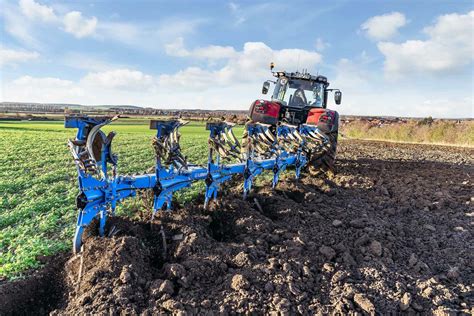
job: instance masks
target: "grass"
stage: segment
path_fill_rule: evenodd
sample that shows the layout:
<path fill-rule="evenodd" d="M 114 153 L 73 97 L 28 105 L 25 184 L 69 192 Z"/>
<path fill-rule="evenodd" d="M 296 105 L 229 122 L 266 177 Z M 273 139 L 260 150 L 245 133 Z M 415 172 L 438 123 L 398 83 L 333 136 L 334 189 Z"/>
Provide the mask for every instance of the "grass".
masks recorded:
<path fill-rule="evenodd" d="M 34 122 L 0 121 L 0 278 L 10 279 L 20 277 L 26 270 L 39 267 L 38 257 L 50 255 L 71 248 L 71 239 L 74 231 L 76 216 L 75 197 L 78 193 L 76 169 L 66 143 L 68 138 L 74 138 L 75 129 L 65 129 L 62 122 Z M 119 156 L 119 172 L 124 174 L 143 172 L 154 165 L 154 156 L 151 143 L 154 132 L 148 128 L 148 123 L 142 120 L 126 120 L 115 122 L 103 129 L 107 132 L 114 129 L 118 134 L 114 140 L 113 149 Z M 181 129 L 181 143 L 184 154 L 194 163 L 202 164 L 207 161 L 207 141 L 208 133 L 202 123 L 191 123 Z M 204 185 L 200 183 L 176 196 L 183 203 L 191 201 L 198 192 L 203 192 Z M 118 213 L 132 214 L 137 207 L 137 201 L 129 200 L 118 209 Z M 236 133 L 239 138 L 243 128 L 236 128 Z"/>
<path fill-rule="evenodd" d="M 342 134 L 346 137 L 351 138 L 362 139 L 383 140 L 399 142 L 424 143 L 452 145 L 474 147 L 474 121 L 463 121 L 459 122 L 443 120 L 435 121 L 429 124 L 422 121 L 411 120 L 405 123 L 390 124 L 378 126 L 366 121 L 354 121 L 344 125 L 341 129 Z"/>

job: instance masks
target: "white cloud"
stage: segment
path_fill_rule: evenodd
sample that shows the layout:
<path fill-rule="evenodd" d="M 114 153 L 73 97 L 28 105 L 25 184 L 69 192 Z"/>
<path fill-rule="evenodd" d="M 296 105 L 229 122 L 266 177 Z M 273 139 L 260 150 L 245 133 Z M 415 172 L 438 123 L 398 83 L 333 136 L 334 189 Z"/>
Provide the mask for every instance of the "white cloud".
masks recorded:
<path fill-rule="evenodd" d="M 321 52 L 327 48 L 331 46 L 330 45 L 327 41 L 326 43 L 322 38 L 317 38 L 315 46 L 317 51 L 320 52 Z"/>
<path fill-rule="evenodd" d="M 161 21 L 158 26 L 154 25 L 152 27 L 155 37 L 159 37 L 160 41 L 169 42 L 174 39 L 178 37 L 183 37 L 183 36 L 195 33 L 198 27 L 203 24 L 207 23 L 207 19 L 201 18 L 189 19 L 173 18 L 169 18 Z"/>
<path fill-rule="evenodd" d="M 69 87 L 73 86 L 74 83 L 72 81 L 59 79 L 59 78 L 48 77 L 36 78 L 29 76 L 23 76 L 13 81 L 13 84 L 17 85 L 28 86 L 28 85 L 40 87 L 56 86 L 59 87 Z"/>
<path fill-rule="evenodd" d="M 235 25 L 238 25 L 244 23 L 247 19 L 240 7 L 240 5 L 234 2 L 229 2 L 229 5 L 228 5 L 232 15 L 234 16 L 235 20 Z"/>
<path fill-rule="evenodd" d="M 436 117 L 459 118 L 473 117 L 473 97 L 469 82 L 458 78 L 459 84 L 454 86 L 448 81 L 441 80 L 435 77 L 431 78 L 425 77 L 422 83 L 416 78 L 408 78 L 395 84 L 384 80 L 383 74 L 373 69 L 373 60 L 364 52 L 352 59 L 342 58 L 337 64 L 335 76 L 330 76 L 331 88 L 340 88 L 343 93 L 343 101 L 341 105 L 334 105 L 333 96 L 329 98 L 329 107 L 347 115 L 380 115 L 410 117 L 424 117 L 431 116 Z"/>
<path fill-rule="evenodd" d="M 188 67 L 187 69 L 181 70 L 174 74 L 163 74 L 159 76 L 159 85 L 170 88 L 178 86 L 182 88 L 186 87 L 188 89 L 195 90 L 196 88 L 200 89 L 219 84 L 213 81 L 213 76 L 217 79 L 218 74 L 213 74 L 213 72 L 197 67 Z"/>
<path fill-rule="evenodd" d="M 102 22 L 97 24 L 97 37 L 102 40 L 107 39 L 113 40 L 119 42 L 129 45 L 133 46 L 140 45 L 140 40 L 143 40 L 143 36 L 147 36 L 150 41 L 154 40 L 148 32 L 141 29 L 136 25 L 128 23 L 114 22 Z"/>
<path fill-rule="evenodd" d="M 3 101 L 32 102 L 66 103 L 83 104 L 135 104 L 139 105 L 150 104 L 155 104 L 160 100 L 160 96 L 155 94 L 149 88 L 153 87 L 153 78 L 149 75 L 144 74 L 139 71 L 126 69 L 116 69 L 116 70 L 92 73 L 87 75 L 78 81 L 63 80 L 63 79 L 51 77 L 39 77 L 23 76 L 13 81 L 4 83 L 3 88 Z"/>
<path fill-rule="evenodd" d="M 98 64 L 99 70 L 86 75 L 81 79 L 75 82 L 51 78 L 40 78 L 24 77 L 5 85 L 5 98 L 10 101 L 63 102 L 94 104 L 134 104 L 146 106 L 193 108 L 205 108 L 246 109 L 253 99 L 261 97 L 260 92 L 261 82 L 271 76 L 268 65 L 272 61 L 276 62 L 277 69 L 286 70 L 296 70 L 299 55 L 300 64 L 311 70 L 321 61 L 321 55 L 314 51 L 308 51 L 300 49 L 289 49 L 275 50 L 260 42 L 247 42 L 241 51 L 233 49 L 224 49 L 220 46 L 208 46 L 190 51 L 202 58 L 213 58 L 217 56 L 227 55 L 226 59 L 221 60 L 220 66 L 214 69 L 215 65 L 209 68 L 189 67 L 175 73 L 155 76 L 136 70 L 125 68 L 109 69 L 110 65 Z M 81 94 L 80 100 L 71 100 L 72 96 Z M 42 89 L 46 90 L 47 94 L 42 94 Z M 22 94 L 23 88 L 28 94 Z M 57 92 L 54 98 L 54 88 Z"/>
<path fill-rule="evenodd" d="M 75 11 L 71 11 L 65 15 L 63 21 L 66 32 L 73 34 L 76 38 L 82 38 L 94 34 L 97 24 L 97 18 L 93 17 L 88 19 L 82 16 L 81 12 Z"/>
<path fill-rule="evenodd" d="M 288 5 L 283 3 L 255 1 L 251 2 L 247 1 L 247 3 L 241 1 L 240 3 L 233 2 L 229 2 L 228 5 L 229 10 L 234 22 L 233 25 L 235 27 L 241 27 L 245 22 L 255 20 L 262 20 L 262 17 L 268 17 L 272 14 L 278 14 L 279 17 L 282 12 L 288 10 Z M 284 23 L 294 22 L 289 20 Z M 231 21 L 229 18 L 228 20 L 230 23 Z"/>
<path fill-rule="evenodd" d="M 145 89 L 130 89 L 130 85 L 124 88 L 126 80 L 121 80 L 118 85 L 108 80 L 99 79 L 98 85 L 96 80 L 82 80 L 74 82 L 57 78 L 35 78 L 26 76 L 4 84 L 4 94 L 2 101 L 31 102 L 70 103 L 91 105 L 96 104 L 127 104 L 165 108 L 192 108 L 221 109 L 247 109 L 253 99 L 260 97 L 259 93 L 261 82 L 257 84 L 244 84 L 236 82 L 230 86 L 216 86 L 210 85 L 201 90 L 185 89 L 181 86 L 164 86 L 153 84 Z"/>
<path fill-rule="evenodd" d="M 80 103 L 84 94 L 83 90 L 71 81 L 50 77 L 36 78 L 29 76 L 24 76 L 15 80 L 10 84 L 5 85 L 4 94 L 5 101 L 10 100 L 18 101 L 49 102 Z"/>
<path fill-rule="evenodd" d="M 231 58 L 235 56 L 236 52 L 233 47 L 229 46 L 210 45 L 210 46 L 195 49 L 191 54 L 199 58 L 214 59 L 226 59 Z"/>
<path fill-rule="evenodd" d="M 162 50 L 164 46 L 169 45 L 172 52 L 174 44 L 179 46 L 179 38 L 195 33 L 200 25 L 207 21 L 201 18 L 197 19 L 186 19 L 171 18 L 169 19 L 161 20 L 157 23 L 141 23 L 111 22 L 105 21 L 98 23 L 95 38 L 104 41 L 110 40 L 118 42 L 143 51 L 155 52 Z"/>
<path fill-rule="evenodd" d="M 184 46 L 184 41 L 183 37 L 177 37 L 173 42 L 166 44 L 165 45 L 165 51 L 167 55 L 178 57 L 185 57 L 190 55 L 190 53 Z"/>
<path fill-rule="evenodd" d="M 27 17 L 33 20 L 38 19 L 44 22 L 54 22 L 58 19 L 52 8 L 45 5 L 41 5 L 33 0 L 20 0 L 19 4 L 22 13 Z"/>
<path fill-rule="evenodd" d="M 470 118 L 474 117 L 474 110 L 473 108 L 474 100 L 472 96 L 470 97 L 459 97 L 436 99 L 432 99 L 426 98 L 421 102 L 410 109 L 410 114 L 415 115 L 419 117 L 425 117 L 429 116 L 436 117 L 442 117 L 461 118 L 465 117 Z M 456 109 L 456 112 L 453 112 L 453 109 Z"/>
<path fill-rule="evenodd" d="M 234 12 L 238 10 L 239 10 L 239 5 L 233 2 L 229 2 L 229 7 L 232 12 Z"/>
<path fill-rule="evenodd" d="M 370 18 L 364 22 L 361 26 L 361 30 L 365 32 L 367 36 L 375 40 L 386 40 L 392 37 L 397 34 L 398 29 L 406 25 L 407 21 L 403 13 L 397 12 L 392 12 L 392 13 L 376 16 Z"/>
<path fill-rule="evenodd" d="M 97 40 L 119 42 L 140 50 L 154 52 L 162 49 L 164 44 L 172 41 L 179 37 L 195 33 L 199 26 L 209 20 L 202 18 L 183 18 L 173 17 L 154 22 L 133 23 L 109 21 L 101 21 L 93 16 L 87 16 L 82 12 L 69 10 L 66 5 L 55 5 L 56 11 L 50 6 L 42 4 L 33 0 L 20 0 L 19 5 L 11 4 L 7 2 L 2 4 L 0 15 L 5 18 L 5 30 L 11 35 L 25 44 L 39 50 L 45 47 L 44 41 L 38 40 L 41 38 L 45 39 L 45 27 L 56 27 L 78 38 L 92 37 Z"/>
<path fill-rule="evenodd" d="M 378 43 L 378 48 L 385 57 L 385 72 L 389 78 L 396 78 L 406 75 L 418 73 L 446 73 L 455 72 L 472 63 L 474 59 L 474 10 L 466 14 L 449 14 L 438 17 L 434 25 L 424 29 L 424 33 L 430 37 L 426 40 L 409 40 L 401 44 L 390 42 L 382 42 Z"/>
<path fill-rule="evenodd" d="M 332 86 L 342 89 L 344 91 L 352 91 L 356 92 L 362 89 L 366 89 L 368 90 L 372 89 L 372 83 L 377 81 L 368 69 L 366 60 L 367 56 L 363 53 L 354 60 L 352 60 L 345 58 L 340 59 L 337 63 L 336 70 L 336 76 L 330 80 Z"/>
<path fill-rule="evenodd" d="M 85 53 L 77 52 L 68 52 L 64 54 L 59 58 L 55 61 L 61 64 L 71 68 L 84 70 L 92 72 L 98 72 L 127 68 L 127 66 L 123 64 L 119 63 L 111 62 L 109 58 L 101 54 L 97 55 L 89 52 Z"/>
<path fill-rule="evenodd" d="M 35 31 L 29 19 L 26 19 L 24 15 L 20 11 L 18 7 L 9 3 L 2 1 L 2 10 L 0 10 L 0 15 L 4 21 L 4 28 L 7 33 L 16 39 L 20 42 L 36 49 L 40 48 L 43 45 L 31 34 Z"/>
<path fill-rule="evenodd" d="M 300 66 L 311 70 L 322 60 L 322 56 L 318 52 L 299 49 L 290 49 L 274 50 L 262 42 L 246 42 L 242 51 L 237 51 L 231 47 L 213 46 L 209 46 L 189 51 L 181 46 L 175 44 L 173 53 L 180 53 L 181 56 L 207 58 L 222 58 L 226 60 L 226 64 L 217 70 L 209 70 L 196 67 L 190 67 L 171 75 L 160 75 L 160 83 L 163 85 L 178 85 L 201 88 L 204 85 L 226 85 L 236 82 L 258 82 L 264 78 L 269 74 L 268 66 L 271 61 L 275 62 L 276 68 L 282 70 L 295 71 Z"/>
<path fill-rule="evenodd" d="M 95 87 L 101 87 L 111 89 L 116 89 L 133 90 L 137 89 L 148 88 L 152 86 L 154 82 L 153 77 L 136 70 L 124 69 L 116 69 L 107 71 L 91 73 L 85 76 L 81 81 L 82 84 Z"/>
<path fill-rule="evenodd" d="M 2 3 L 4 11 L 2 15 L 5 17 L 5 30 L 11 35 L 29 46 L 39 49 L 44 45 L 34 37 L 38 37 L 41 31 L 36 31 L 44 25 L 51 26 L 63 29 L 65 32 L 73 34 L 77 38 L 81 38 L 95 34 L 98 21 L 96 17 L 87 18 L 83 16 L 81 12 L 77 11 L 69 11 L 63 15 L 57 14 L 52 7 L 41 4 L 33 0 L 20 0 L 18 6 Z"/>
<path fill-rule="evenodd" d="M 5 48 L 0 46 L 0 66 L 10 64 L 14 64 L 27 61 L 38 58 L 40 55 L 36 52 L 31 52 L 22 50 L 18 50 Z"/>
<path fill-rule="evenodd" d="M 224 46 L 212 45 L 204 47 L 200 47 L 190 51 L 184 47 L 184 41 L 182 37 L 178 37 L 176 40 L 171 43 L 165 45 L 165 50 L 167 54 L 171 56 L 182 57 L 190 57 L 206 59 L 211 59 L 209 60 L 218 59 L 227 59 L 235 56 L 236 52 L 234 48 L 230 46 Z"/>

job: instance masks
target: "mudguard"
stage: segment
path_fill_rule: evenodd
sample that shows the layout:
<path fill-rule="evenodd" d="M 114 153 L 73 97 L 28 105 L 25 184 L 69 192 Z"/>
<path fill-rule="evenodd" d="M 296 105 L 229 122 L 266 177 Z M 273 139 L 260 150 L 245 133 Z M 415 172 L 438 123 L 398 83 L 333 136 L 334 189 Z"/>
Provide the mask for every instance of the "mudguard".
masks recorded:
<path fill-rule="evenodd" d="M 308 124 L 315 125 L 324 133 L 330 133 L 338 131 L 339 119 L 339 114 L 335 111 L 322 108 L 314 108 L 309 111 L 306 123 Z"/>
<path fill-rule="evenodd" d="M 256 122 L 273 125 L 277 125 L 279 117 L 279 114 L 281 106 L 278 102 L 263 100 L 257 100 L 252 103 L 250 110 L 250 117 L 254 123 Z"/>

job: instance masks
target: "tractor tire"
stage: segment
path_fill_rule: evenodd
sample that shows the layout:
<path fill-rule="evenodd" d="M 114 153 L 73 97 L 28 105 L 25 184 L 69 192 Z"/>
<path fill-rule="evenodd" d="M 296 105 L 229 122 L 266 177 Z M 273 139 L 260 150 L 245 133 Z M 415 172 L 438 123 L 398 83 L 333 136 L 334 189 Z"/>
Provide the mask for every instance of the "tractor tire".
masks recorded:
<path fill-rule="evenodd" d="M 326 134 L 329 138 L 330 146 L 324 153 L 320 154 L 316 154 L 310 157 L 310 160 L 308 164 L 309 173 L 313 175 L 326 174 L 335 174 L 335 161 L 337 149 L 338 131 L 334 131 Z"/>

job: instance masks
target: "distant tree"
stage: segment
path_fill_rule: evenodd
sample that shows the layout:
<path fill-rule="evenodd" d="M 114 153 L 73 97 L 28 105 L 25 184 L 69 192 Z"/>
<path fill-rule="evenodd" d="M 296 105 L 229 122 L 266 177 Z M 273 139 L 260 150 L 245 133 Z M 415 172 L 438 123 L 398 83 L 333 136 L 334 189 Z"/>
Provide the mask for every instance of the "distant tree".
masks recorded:
<path fill-rule="evenodd" d="M 418 122 L 418 125 L 427 125 L 431 126 L 433 124 L 434 120 L 430 115 L 429 117 L 427 117 Z"/>

